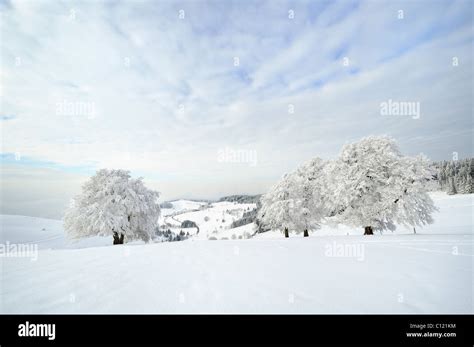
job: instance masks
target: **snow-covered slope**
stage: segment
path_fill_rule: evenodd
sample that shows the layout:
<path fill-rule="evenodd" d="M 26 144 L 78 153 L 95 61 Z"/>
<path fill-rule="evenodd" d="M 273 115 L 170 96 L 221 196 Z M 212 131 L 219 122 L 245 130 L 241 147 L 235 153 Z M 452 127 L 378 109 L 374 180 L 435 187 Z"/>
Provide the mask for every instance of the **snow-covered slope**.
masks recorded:
<path fill-rule="evenodd" d="M 200 239 L 206 239 L 213 238 L 220 239 L 234 235 L 235 237 L 244 236 L 244 229 L 237 228 L 230 230 L 231 224 L 243 216 L 244 212 L 250 211 L 256 207 L 256 204 L 240 204 L 233 202 L 218 202 L 216 203 L 212 203 L 208 208 L 197 211 L 183 213 L 173 216 L 171 223 L 178 221 L 177 225 L 184 220 L 190 220 L 195 222 L 199 226 L 200 232 L 194 237 Z M 251 234 L 246 234 L 246 238 L 250 237 Z M 166 219 L 169 221 L 170 217 Z"/>
<path fill-rule="evenodd" d="M 435 203 L 440 209 L 435 218 L 435 224 L 418 231 L 416 235 L 410 232 L 368 236 L 356 235 L 334 235 L 302 237 L 296 234 L 286 240 L 278 233 L 279 239 L 266 239 L 264 235 L 246 240 L 213 241 L 193 239 L 181 242 L 111 246 L 80 249 L 43 249 L 54 247 L 40 247 L 36 261 L 27 257 L 0 257 L 2 276 L 0 291 L 0 313 L 112 313 L 116 312 L 149 313 L 197 312 L 292 313 L 473 313 L 473 195 L 448 196 L 435 193 Z M 60 222 L 14 216 L 2 216 L 2 242 L 33 242 L 42 240 L 43 246 L 61 242 L 54 236 L 60 234 Z"/>
<path fill-rule="evenodd" d="M 75 250 L 41 250 L 36 262 L 23 258 L 2 258 L 3 268 L 0 311 L 6 313 L 60 313 L 99 313 L 124 312 L 143 313 L 202 312 L 237 312 L 256 313 L 260 312 L 355 313 L 403 313 L 473 312 L 472 299 L 472 235 L 436 236 L 415 235 L 393 236 L 375 236 L 370 238 L 361 236 L 321 237 L 272 240 L 245 240 L 178 242 L 147 245 L 106 247 Z M 355 247 L 360 250 L 360 256 L 328 256 L 328 247 L 337 255 L 337 247 Z M 459 251 L 453 255 L 454 246 Z"/>
<path fill-rule="evenodd" d="M 171 201 L 172 208 L 162 208 L 161 211 L 162 216 L 170 216 L 175 214 L 182 213 L 188 211 L 192 211 L 200 209 L 205 207 L 209 204 L 206 202 L 201 202 L 197 201 L 185 200 L 182 199 L 180 200 Z"/>
<path fill-rule="evenodd" d="M 4 245 L 7 241 L 12 244 L 27 244 L 36 245 L 38 249 L 52 249 L 75 248 L 83 248 L 97 246 L 104 246 L 113 244 L 110 237 L 94 237 L 78 240 L 69 240 L 66 236 L 63 230 L 63 225 L 62 221 L 42 218 L 24 216 L 10 215 L 0 215 L 0 243 Z"/>

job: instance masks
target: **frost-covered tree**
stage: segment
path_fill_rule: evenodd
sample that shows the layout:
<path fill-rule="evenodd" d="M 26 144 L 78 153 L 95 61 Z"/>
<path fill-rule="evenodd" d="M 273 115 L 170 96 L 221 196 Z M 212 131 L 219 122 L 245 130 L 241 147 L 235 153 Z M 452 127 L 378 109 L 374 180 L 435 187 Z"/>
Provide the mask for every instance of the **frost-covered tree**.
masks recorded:
<path fill-rule="evenodd" d="M 294 227 L 293 218 L 295 206 L 293 186 L 294 175 L 290 174 L 285 174 L 268 192 L 261 197 L 262 206 L 258 213 L 258 218 L 261 224 L 267 228 L 284 230 L 285 237 L 289 237 L 289 229 Z"/>
<path fill-rule="evenodd" d="M 324 176 L 324 170 L 325 162 L 319 158 L 313 158 L 302 165 L 295 171 L 292 189 L 296 208 L 293 217 L 293 224 L 297 233 L 303 231 L 305 237 L 309 236 L 308 231 L 320 228 L 320 222 L 326 213 L 323 194 Z"/>
<path fill-rule="evenodd" d="M 115 244 L 119 244 L 130 240 L 142 239 L 148 243 L 158 225 L 158 219 L 160 215 L 160 208 L 157 202 L 159 193 L 148 189 L 144 186 L 142 178 L 134 179 L 130 177 L 129 171 L 121 170 L 113 170 L 101 169 L 83 185 L 81 194 L 74 198 L 64 217 L 64 226 L 70 238 L 81 238 L 99 235 L 104 236 L 113 235 Z"/>
<path fill-rule="evenodd" d="M 432 223 L 433 219 L 431 215 L 436 209 L 432 200 L 427 192 L 427 183 L 432 179 L 433 173 L 429 160 L 425 157 L 421 155 L 413 158 L 409 157 L 403 157 L 403 164 L 404 168 L 402 172 L 402 177 L 400 181 L 402 185 L 394 202 L 397 207 L 397 212 L 394 218 L 397 224 L 414 227 Z"/>
<path fill-rule="evenodd" d="M 408 224 L 414 226 L 431 222 L 431 213 L 434 209 L 433 204 L 426 191 L 425 184 L 431 178 L 427 160 L 403 157 L 393 139 L 383 136 L 369 136 L 355 143 L 344 145 L 339 157 L 328 165 L 327 174 L 327 187 L 329 192 L 327 201 L 330 207 L 330 214 L 340 223 L 355 227 L 364 227 L 364 234 L 373 234 L 373 230 L 395 230 L 395 223 Z"/>
<path fill-rule="evenodd" d="M 308 231 L 319 228 L 319 224 L 325 212 L 323 205 L 323 200 L 321 195 L 322 187 L 322 170 L 324 166 L 324 162 L 319 158 L 314 158 L 301 166 L 294 172 L 284 175 L 281 180 L 270 189 L 268 193 L 262 196 L 261 201 L 262 205 L 258 212 L 257 218 L 262 225 L 274 229 L 283 229 L 286 237 L 289 235 L 289 230 L 293 230 L 297 233 L 304 232 L 304 236 L 308 236 Z"/>
<path fill-rule="evenodd" d="M 447 193 L 448 195 L 452 195 L 457 194 L 456 183 L 455 184 L 455 179 L 456 178 L 452 177 L 448 180 L 449 183 L 447 189 Z"/>

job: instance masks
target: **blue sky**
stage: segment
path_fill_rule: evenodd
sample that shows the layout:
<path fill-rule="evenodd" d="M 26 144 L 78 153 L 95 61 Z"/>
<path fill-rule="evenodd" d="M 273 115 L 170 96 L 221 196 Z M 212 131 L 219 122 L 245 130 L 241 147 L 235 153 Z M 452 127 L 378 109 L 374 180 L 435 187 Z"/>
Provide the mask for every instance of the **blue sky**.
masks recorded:
<path fill-rule="evenodd" d="M 461 157 L 472 156 L 472 39 L 472 1 L 132 1 L 0 1 L 1 25 L 1 58 L 2 212 L 57 217 L 88 175 L 102 167 L 130 169 L 134 176 L 144 176 L 147 184 L 163 193 L 163 198 L 190 197 L 214 198 L 226 194 L 263 192 L 283 174 L 311 157 L 334 158 L 345 143 L 373 134 L 388 134 L 398 140 L 403 153 L 410 155 L 422 153 L 435 160 L 452 158 L 454 151 Z M 415 102 L 420 104 L 420 117 L 380 115 L 380 104 L 388 100 Z M 227 150 L 256 155 L 255 166 L 247 161 L 219 161 L 219 153 Z M 47 212 L 41 212 L 46 200 L 50 201 Z M 19 161 L 13 153 L 21 153 Z"/>

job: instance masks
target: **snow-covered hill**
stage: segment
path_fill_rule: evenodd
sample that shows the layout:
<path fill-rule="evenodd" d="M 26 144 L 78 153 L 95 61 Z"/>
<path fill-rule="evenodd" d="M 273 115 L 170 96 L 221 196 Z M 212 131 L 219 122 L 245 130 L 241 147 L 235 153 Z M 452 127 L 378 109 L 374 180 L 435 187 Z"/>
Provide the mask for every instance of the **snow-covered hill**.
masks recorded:
<path fill-rule="evenodd" d="M 231 224 L 242 217 L 244 213 L 252 210 L 256 208 L 256 203 L 241 203 L 224 201 L 211 203 L 189 201 L 187 200 L 172 201 L 173 208 L 169 209 L 164 209 L 160 221 L 161 229 L 169 229 L 178 234 L 182 230 L 190 233 L 194 239 L 209 239 L 214 240 L 232 238 L 236 239 L 241 238 L 249 238 L 254 234 L 255 228 L 254 224 L 239 228 L 231 228 Z M 193 221 L 199 227 L 199 231 L 195 228 L 181 228 L 181 223 L 186 220 Z"/>
<path fill-rule="evenodd" d="M 162 208 L 161 212 L 162 216 L 169 216 L 189 211 L 192 211 L 200 209 L 205 207 L 209 204 L 206 202 L 202 202 L 196 201 L 186 200 L 180 199 L 182 200 L 177 200 L 169 202 L 172 206 L 172 208 Z"/>
<path fill-rule="evenodd" d="M 74 241 L 68 239 L 63 229 L 63 221 L 50 219 L 34 217 L 11 215 L 0 215 L 0 224 L 1 228 L 0 237 L 0 243 L 4 245 L 7 241 L 12 244 L 27 244 L 36 245 L 38 249 L 57 249 L 84 248 L 96 246 L 102 246 L 111 245 L 111 237 L 93 237 Z"/>
<path fill-rule="evenodd" d="M 362 230 L 328 230 L 313 234 L 308 239 L 296 234 L 285 240 L 278 232 L 265 233 L 250 239 L 209 241 L 203 237 L 180 242 L 110 246 L 111 239 L 85 240 L 91 244 L 68 244 L 63 235 L 60 221 L 18 216 L 1 216 L 1 242 L 39 244 L 36 258 L 7 256 L 0 257 L 2 276 L 0 291 L 0 313 L 114 313 L 118 312 L 147 313 L 199 312 L 294 313 L 473 313 L 473 219 L 474 195 L 461 195 L 449 196 L 436 192 L 433 197 L 440 210 L 435 215 L 435 223 L 417 231 L 416 235 L 410 230 L 371 236 L 361 236 Z M 178 217 L 216 217 L 231 206 L 219 204 L 206 211 L 188 212 Z"/>

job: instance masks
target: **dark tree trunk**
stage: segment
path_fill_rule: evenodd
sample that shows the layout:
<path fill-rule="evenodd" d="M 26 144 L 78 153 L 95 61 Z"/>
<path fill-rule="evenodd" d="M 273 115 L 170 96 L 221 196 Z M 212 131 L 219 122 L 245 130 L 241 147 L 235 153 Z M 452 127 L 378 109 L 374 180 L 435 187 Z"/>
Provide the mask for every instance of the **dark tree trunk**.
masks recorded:
<path fill-rule="evenodd" d="M 123 244 L 124 242 L 124 235 L 122 232 L 120 235 L 116 232 L 113 232 L 113 240 L 114 238 L 113 243 L 114 245 L 119 244 Z"/>
<path fill-rule="evenodd" d="M 304 231 L 304 237 L 308 237 L 309 235 L 308 231 L 306 228 Z"/>
<path fill-rule="evenodd" d="M 366 226 L 365 228 L 364 235 L 373 235 L 373 230 L 371 226 Z"/>
<path fill-rule="evenodd" d="M 119 236 L 117 232 L 113 232 L 113 243 L 114 245 L 119 244 L 120 241 Z"/>
<path fill-rule="evenodd" d="M 285 238 L 288 238 L 289 237 L 289 233 L 288 228 L 285 228 L 284 231 Z"/>

